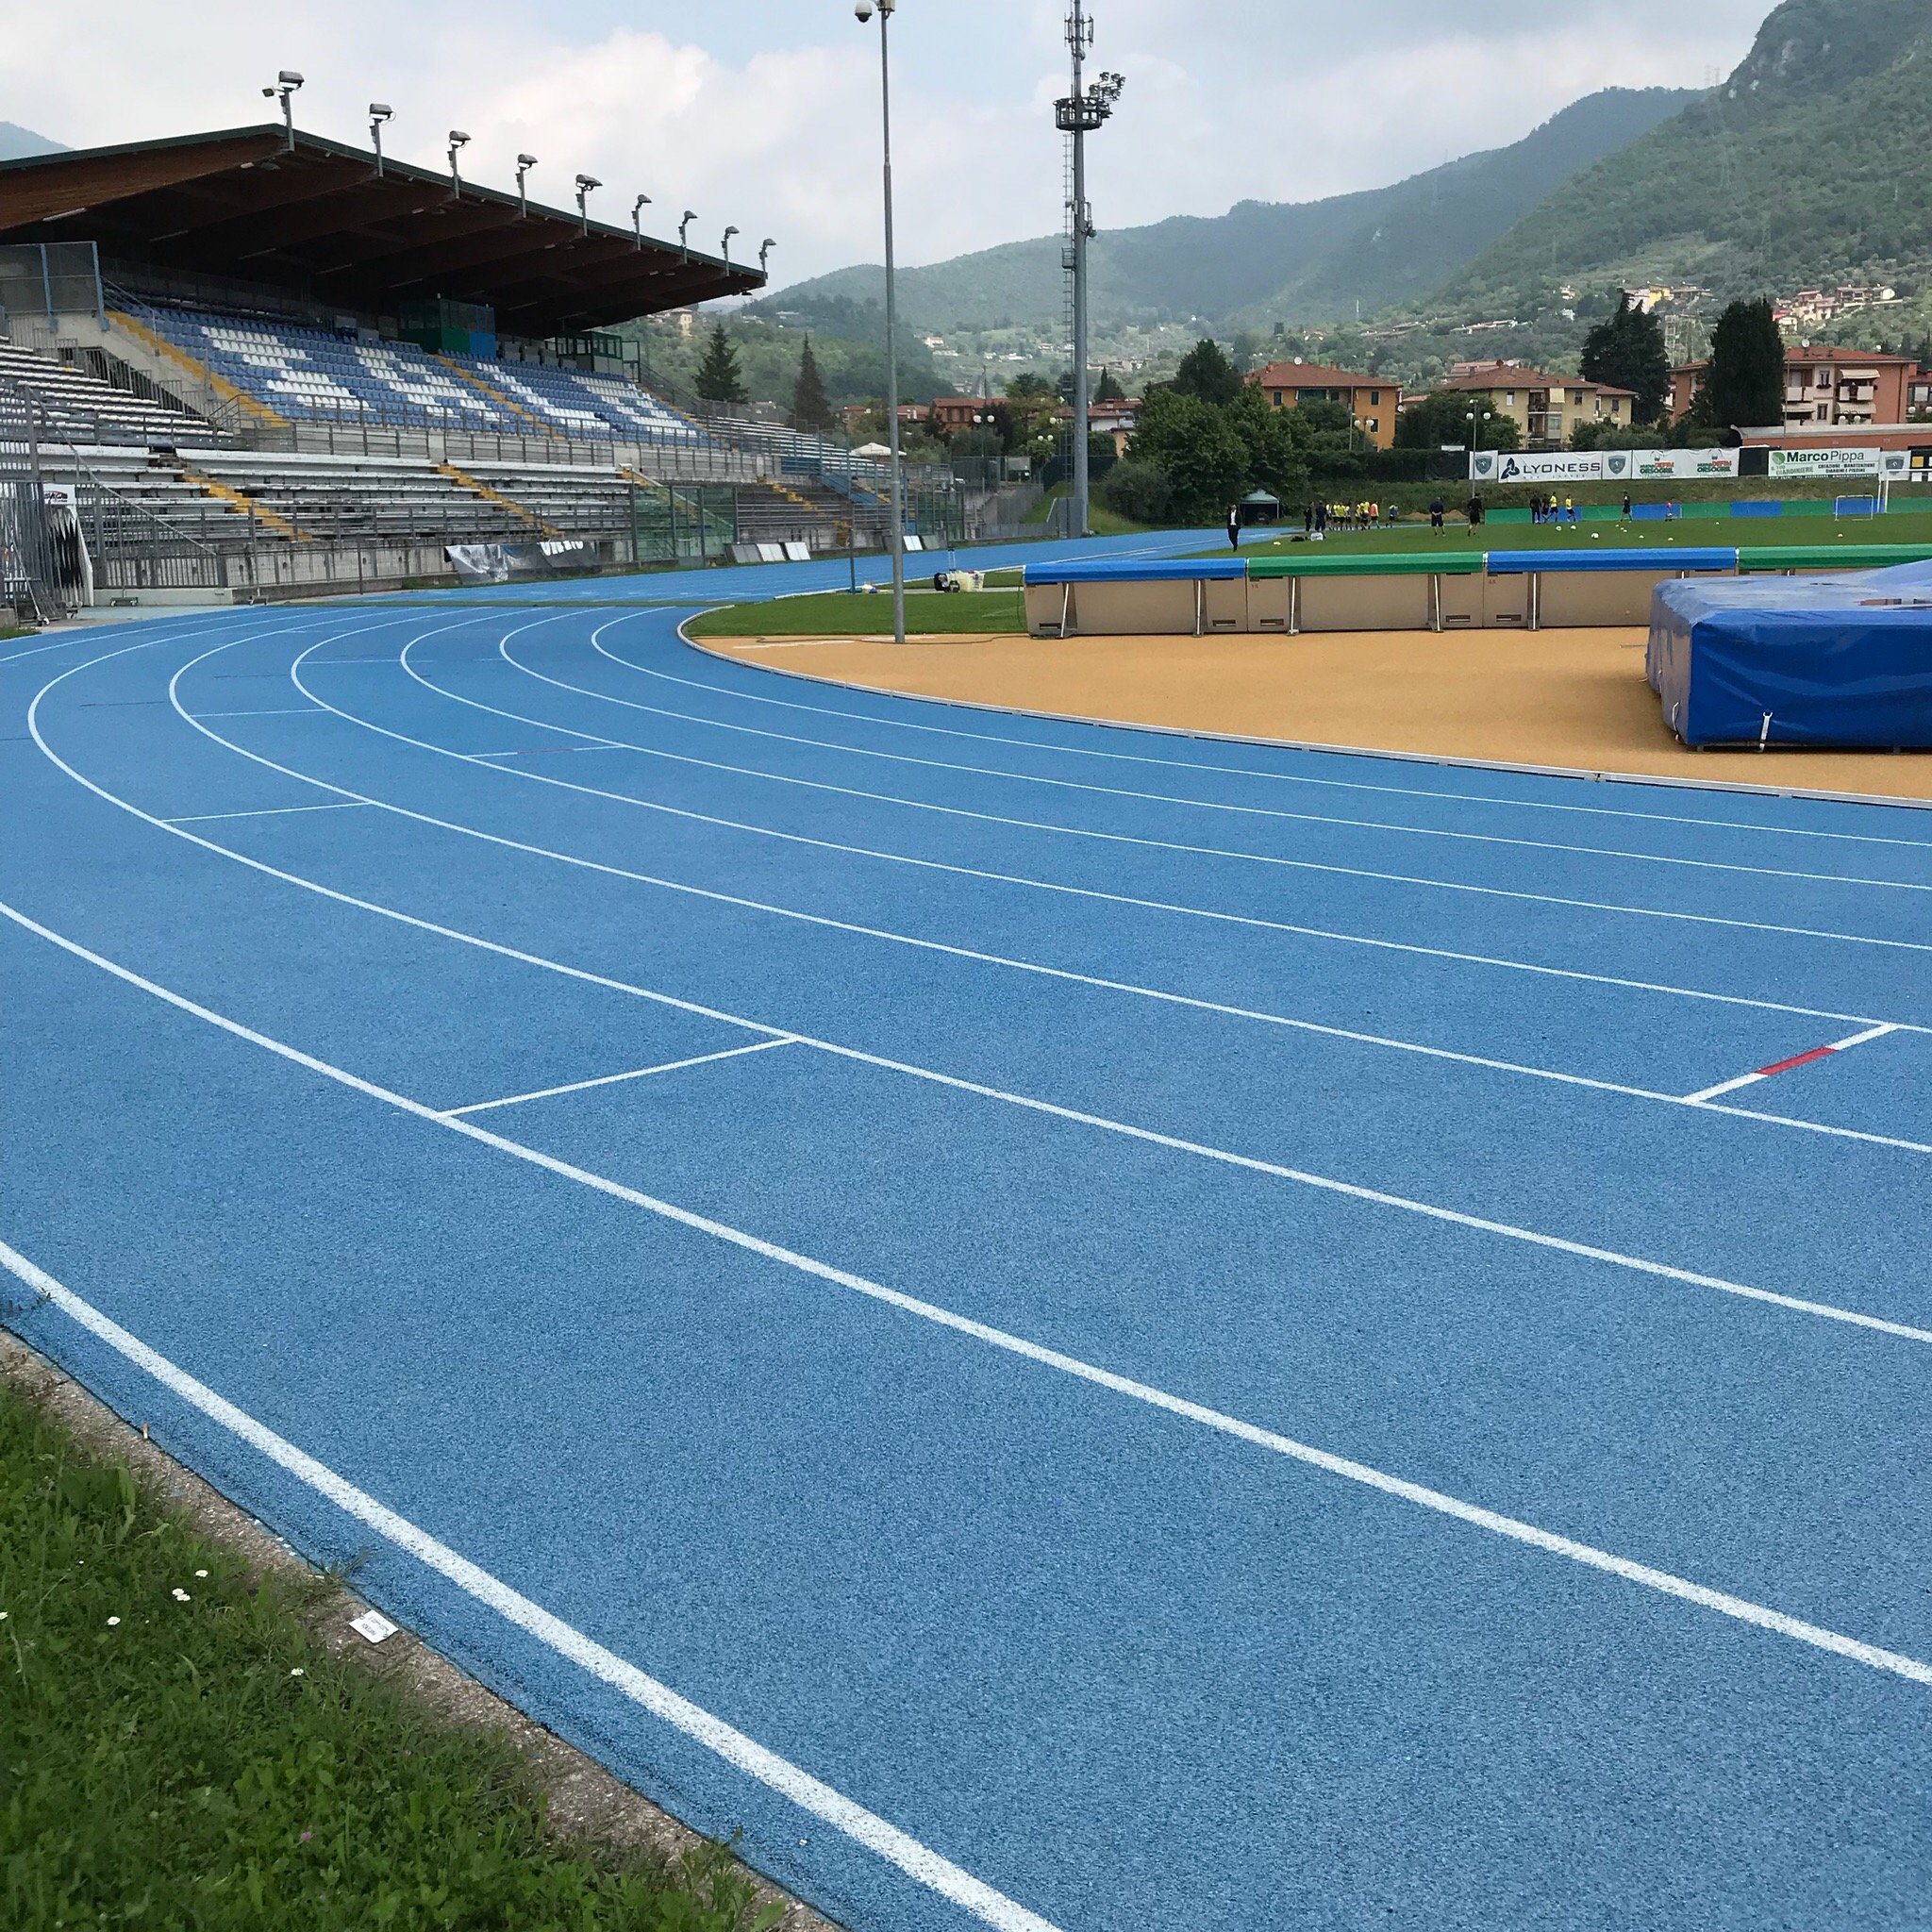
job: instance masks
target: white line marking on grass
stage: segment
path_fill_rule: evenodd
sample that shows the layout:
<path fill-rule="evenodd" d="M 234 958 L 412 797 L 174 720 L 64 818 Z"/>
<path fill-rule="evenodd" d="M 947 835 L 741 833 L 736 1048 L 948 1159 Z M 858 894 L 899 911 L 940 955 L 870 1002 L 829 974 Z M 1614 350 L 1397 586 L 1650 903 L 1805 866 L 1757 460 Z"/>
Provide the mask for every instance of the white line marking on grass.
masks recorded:
<path fill-rule="evenodd" d="M 508 1622 L 743 1774 L 839 1831 L 913 1879 L 1001 1932 L 1057 1932 L 1051 1924 L 598 1643 L 366 1493 L 217 1393 L 84 1300 L 2 1241 L 0 1265 L 29 1289 L 192 1407 L 341 1510 Z"/>
<path fill-rule="evenodd" d="M 164 820 L 167 824 L 204 823 L 232 819 L 245 819 L 268 816 L 361 808 L 360 801 L 346 800 L 325 804 L 190 815 Z"/>
<path fill-rule="evenodd" d="M 628 612 L 601 627 L 591 638 L 592 650 L 626 671 L 739 702 L 760 704 L 873 725 L 1003 745 L 1051 756 L 1080 757 L 1211 774 L 1426 800 L 1440 799 L 1512 809 L 1539 810 L 1894 847 L 1924 853 L 1930 841 L 1702 818 L 1691 815 L 1643 812 L 1348 780 L 1057 743 L 934 724 L 830 706 L 802 703 L 681 676 L 622 658 L 601 644 L 602 631 L 645 612 Z M 888 704 L 908 707 L 958 702 L 1002 716 L 1016 715 L 1010 708 L 985 707 L 872 687 L 845 685 L 840 688 L 873 691 Z M 1129 722 L 1066 718 L 1048 713 L 1019 712 L 1049 724 L 1078 725 L 1127 734 L 1162 728 Z M 608 693 L 591 692 L 620 706 L 630 702 Z M 1376 755 L 1372 749 L 1343 754 L 1370 759 Z M 1003 772 L 999 775 L 1024 779 L 1024 774 Z M 856 751 L 861 748 L 834 743 L 831 748 Z M 700 721 L 738 729 L 716 719 Z"/>
<path fill-rule="evenodd" d="M 1333 1454 L 977 1321 L 687 1209 L 425 1106 L 316 1058 L 157 984 L 0 903 L 0 914 L 125 983 L 205 1023 L 372 1099 L 697 1233 L 1029 1361 L 1360 1486 L 1524 1545 L 1924 1686 L 1932 1686 L 1932 1664 L 1871 1644 Z M 77 1320 L 95 1312 L 62 1291 L 52 1298 Z M 59 1288 L 36 1269 L 34 1285 Z M 687 1705 L 680 1714 L 693 1720 L 704 1715 Z M 9 1269 L 22 1258 L 6 1249 Z"/>
<path fill-rule="evenodd" d="M 799 1042 L 793 1036 L 754 1041 L 750 1044 L 692 1057 L 670 1062 L 575 1082 L 537 1091 L 441 1110 L 444 1118 L 456 1118 L 539 1100 L 626 1083 Z"/>
<path fill-rule="evenodd" d="M 1800 1067 L 1831 1058 L 1892 1033 L 1907 1029 L 1882 1023 L 1841 1041 L 1800 1054 L 1684 1097 L 1688 1105 L 1704 1105 L 1723 1095 L 1769 1079 Z"/>
<path fill-rule="evenodd" d="M 1932 1332 L 1832 1305 L 1792 1297 L 1412 1200 L 1082 1111 L 806 1034 L 779 1028 L 515 948 L 328 887 L 180 828 L 160 826 L 175 836 L 278 881 L 404 925 L 567 977 L 798 1043 L 852 1062 L 1299 1185 L 1694 1287 L 1702 1287 L 1917 1342 L 1932 1345 Z M 74 769 L 48 745 L 38 728 L 38 695 L 27 714 L 28 726 L 44 756 L 70 778 L 104 800 L 152 824 L 161 823 Z M 1742 1110 L 1712 1107 L 1711 1111 L 1781 1126 L 1801 1125 L 1810 1130 L 1932 1155 L 1932 1147 Z M 490 833 L 467 832 L 487 842 L 512 844 Z M 408 818 L 425 818 L 398 808 L 383 807 Z M 468 829 L 425 819 L 457 832 Z"/>

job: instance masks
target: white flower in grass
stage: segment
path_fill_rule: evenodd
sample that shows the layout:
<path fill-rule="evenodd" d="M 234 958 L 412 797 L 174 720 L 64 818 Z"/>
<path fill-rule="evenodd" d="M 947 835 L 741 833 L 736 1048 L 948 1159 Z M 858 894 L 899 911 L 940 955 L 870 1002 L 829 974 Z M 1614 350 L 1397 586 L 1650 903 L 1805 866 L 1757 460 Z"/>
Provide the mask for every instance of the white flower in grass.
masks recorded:
<path fill-rule="evenodd" d="M 197 1578 L 204 1579 L 208 1577 L 209 1573 L 205 1569 L 197 1569 L 194 1574 Z"/>
<path fill-rule="evenodd" d="M 305 1670 L 301 1667 L 293 1667 L 290 1673 L 290 1676 L 299 1678 L 306 1674 Z"/>
<path fill-rule="evenodd" d="M 173 1598 L 178 1602 L 186 1603 L 192 1601 L 190 1593 L 176 1586 L 172 1592 Z"/>
<path fill-rule="evenodd" d="M 107 1618 L 107 1624 L 108 1627 L 114 1627 L 119 1625 L 122 1620 L 117 1614 Z"/>

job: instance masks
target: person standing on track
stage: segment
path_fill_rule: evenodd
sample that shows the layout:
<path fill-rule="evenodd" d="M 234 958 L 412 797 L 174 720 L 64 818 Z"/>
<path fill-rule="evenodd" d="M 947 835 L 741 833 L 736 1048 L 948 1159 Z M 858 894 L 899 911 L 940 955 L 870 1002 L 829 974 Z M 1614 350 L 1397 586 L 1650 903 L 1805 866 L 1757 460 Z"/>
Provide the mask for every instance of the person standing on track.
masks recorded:
<path fill-rule="evenodd" d="M 1240 506 L 1236 504 L 1229 507 L 1226 522 L 1226 530 L 1231 548 L 1238 553 L 1240 548 L 1241 533 L 1241 524 Z"/>

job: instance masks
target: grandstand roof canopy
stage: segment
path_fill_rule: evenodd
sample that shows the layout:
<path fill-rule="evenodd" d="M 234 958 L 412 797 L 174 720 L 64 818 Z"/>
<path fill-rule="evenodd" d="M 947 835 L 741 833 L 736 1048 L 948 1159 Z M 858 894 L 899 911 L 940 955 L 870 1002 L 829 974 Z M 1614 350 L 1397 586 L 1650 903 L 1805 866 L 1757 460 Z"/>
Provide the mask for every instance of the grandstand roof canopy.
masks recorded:
<path fill-rule="evenodd" d="M 95 241 L 105 259 L 288 287 L 343 308 L 388 312 L 411 300 L 440 297 L 491 305 L 502 332 L 539 339 L 606 326 L 646 313 L 758 290 L 766 280 L 758 271 L 645 237 L 641 248 L 633 232 L 533 204 L 523 215 L 516 194 L 475 186 L 391 159 L 378 175 L 375 154 L 297 131 L 291 149 L 282 126 L 273 125 L 0 161 L 0 242 Z"/>

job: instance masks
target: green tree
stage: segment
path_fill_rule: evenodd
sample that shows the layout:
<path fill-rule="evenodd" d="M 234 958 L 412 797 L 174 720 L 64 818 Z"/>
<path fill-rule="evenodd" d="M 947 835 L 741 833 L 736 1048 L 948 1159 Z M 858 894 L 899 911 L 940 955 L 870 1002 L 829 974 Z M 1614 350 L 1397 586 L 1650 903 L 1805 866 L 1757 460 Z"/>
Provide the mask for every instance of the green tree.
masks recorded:
<path fill-rule="evenodd" d="M 696 375 L 694 386 L 697 394 L 702 400 L 724 404 L 742 404 L 746 399 L 746 391 L 741 376 L 738 356 L 722 321 L 715 325 L 708 341 L 705 355 Z"/>
<path fill-rule="evenodd" d="M 1108 368 L 1103 367 L 1093 391 L 1092 401 L 1099 404 L 1117 403 L 1125 400 L 1125 392 Z"/>
<path fill-rule="evenodd" d="M 835 420 L 808 333 L 804 340 L 797 376 L 792 394 L 791 414 L 793 426 L 801 431 L 823 433 L 833 427 Z"/>
<path fill-rule="evenodd" d="M 1237 396 L 1221 413 L 1241 442 L 1245 455 L 1245 488 L 1262 487 L 1284 501 L 1304 491 L 1310 475 L 1310 441 L 1303 432 L 1306 425 L 1297 422 L 1303 410 L 1274 409 L 1258 388 L 1245 383 Z"/>
<path fill-rule="evenodd" d="M 1242 387 L 1241 375 L 1217 342 L 1204 338 L 1181 359 L 1171 387 L 1178 393 L 1216 407 L 1232 402 Z"/>
<path fill-rule="evenodd" d="M 1711 357 L 1705 386 L 1711 423 L 1720 429 L 1782 425 L 1784 403 L 1784 343 L 1769 300 L 1735 301 L 1724 309 L 1713 333 Z"/>
<path fill-rule="evenodd" d="M 1407 405 L 1398 417 L 1394 441 L 1398 447 L 1414 449 L 1468 448 L 1471 441 L 1470 410 L 1476 411 L 1475 446 L 1481 449 L 1510 451 L 1521 448 L 1521 425 L 1507 412 L 1494 408 L 1485 397 L 1459 391 L 1446 390 L 1429 393 Z"/>
<path fill-rule="evenodd" d="M 1145 463 L 1128 459 L 1116 463 L 1097 486 L 1097 492 L 1105 505 L 1125 519 L 1153 528 L 1170 524 L 1174 514 L 1174 495 L 1172 484 L 1162 472 Z"/>
<path fill-rule="evenodd" d="M 1174 388 L 1156 389 L 1146 400 L 1128 456 L 1137 463 L 1149 466 L 1165 475 L 1174 491 L 1174 512 L 1184 523 L 1214 522 L 1248 489 L 1247 450 L 1224 409 Z"/>
<path fill-rule="evenodd" d="M 1632 306 L 1626 293 L 1621 300 L 1617 312 L 1589 331 L 1582 353 L 1581 372 L 1585 379 L 1632 391 L 1635 397 L 1633 419 L 1640 423 L 1654 423 L 1662 412 L 1670 390 L 1670 366 L 1663 330 L 1657 317 Z"/>

